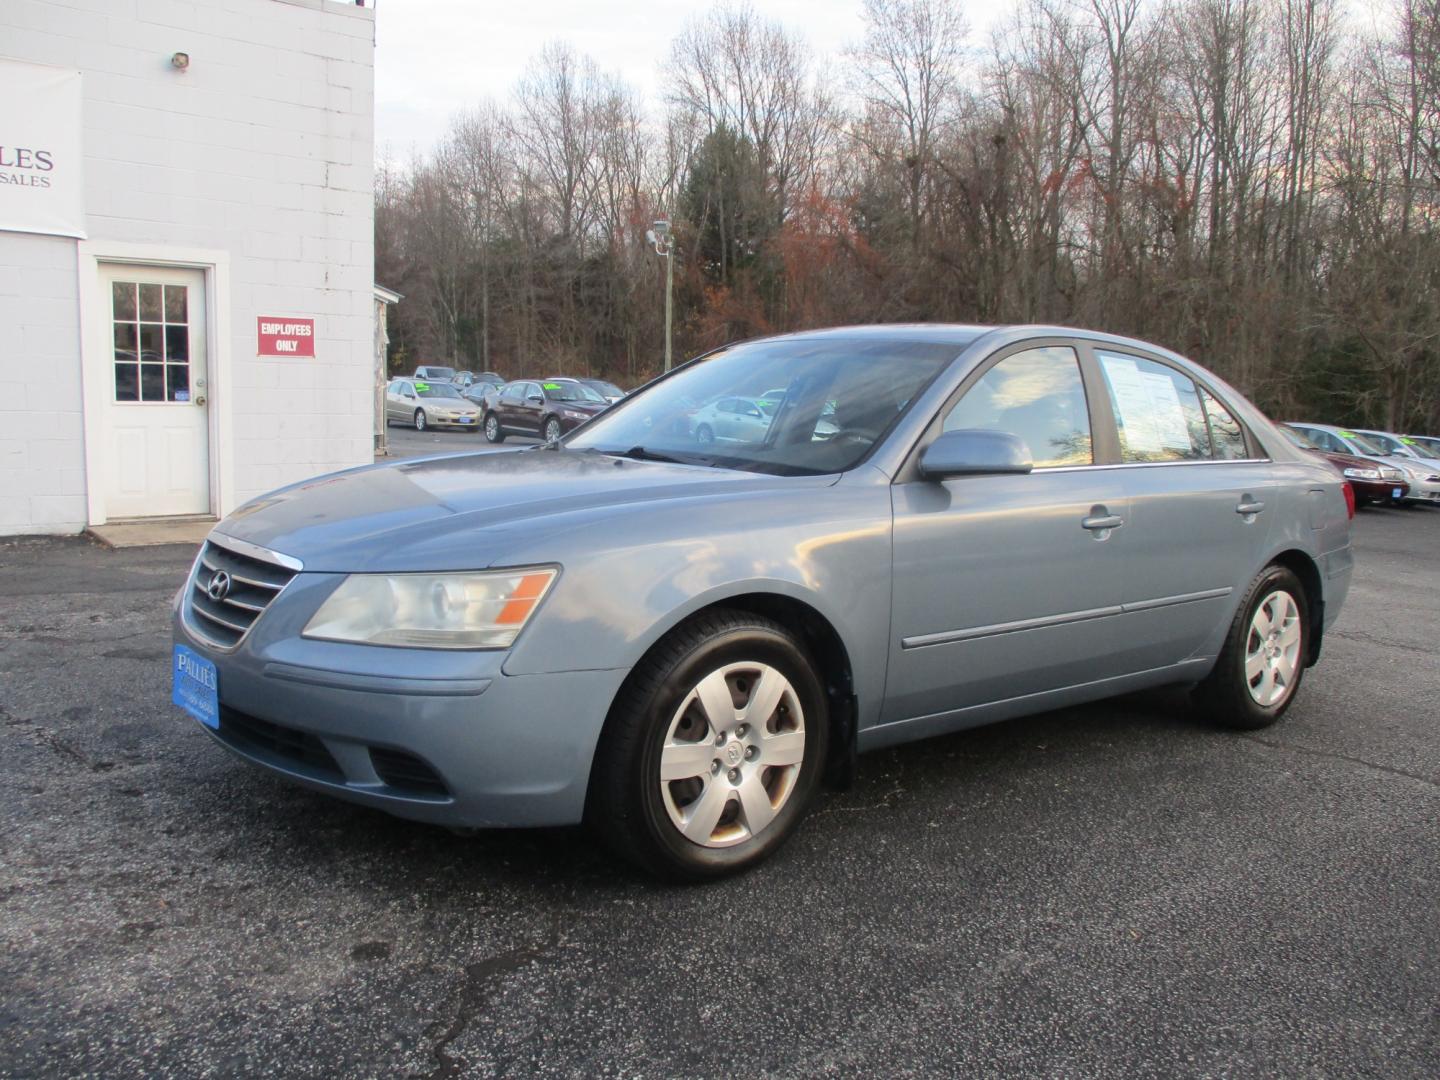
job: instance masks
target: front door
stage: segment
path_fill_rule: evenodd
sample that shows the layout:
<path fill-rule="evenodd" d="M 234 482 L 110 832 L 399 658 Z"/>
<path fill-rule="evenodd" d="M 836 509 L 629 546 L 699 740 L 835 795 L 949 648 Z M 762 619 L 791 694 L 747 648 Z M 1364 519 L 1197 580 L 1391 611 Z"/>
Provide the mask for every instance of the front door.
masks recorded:
<path fill-rule="evenodd" d="M 893 486 L 893 595 L 890 671 L 882 723 L 955 714 L 956 727 L 962 725 L 961 711 L 1123 675 L 1135 669 L 1120 630 L 1129 535 L 1128 506 L 1120 470 L 1093 467 L 1092 422 L 1077 352 L 1067 345 L 1025 347 L 1001 356 L 944 417 L 943 428 L 1005 431 L 1025 440 L 1036 468 L 1029 475 L 969 475 L 941 481 L 919 479 Z"/>
<path fill-rule="evenodd" d="M 112 354 L 106 398 L 105 514 L 108 519 L 176 515 L 199 515 L 211 512 L 204 274 L 196 270 L 108 264 L 100 269 L 107 302 L 107 338 Z"/>

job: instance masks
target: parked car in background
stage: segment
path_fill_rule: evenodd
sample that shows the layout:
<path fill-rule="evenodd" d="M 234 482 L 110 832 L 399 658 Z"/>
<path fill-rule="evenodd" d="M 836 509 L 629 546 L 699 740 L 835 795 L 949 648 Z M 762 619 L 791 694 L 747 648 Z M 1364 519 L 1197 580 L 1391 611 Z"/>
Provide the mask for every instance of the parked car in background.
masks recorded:
<path fill-rule="evenodd" d="M 1425 455 L 1432 459 L 1440 460 L 1440 437 L 1416 435 L 1406 436 L 1415 446 L 1417 450 L 1423 451 Z"/>
<path fill-rule="evenodd" d="M 756 398 L 728 396 L 720 398 L 696 411 L 691 418 L 696 443 L 703 445 L 718 442 L 763 443 L 770 428 L 770 416 Z"/>
<path fill-rule="evenodd" d="M 492 380 L 482 376 L 478 376 L 461 390 L 463 395 L 469 400 L 483 408 L 487 396 L 495 392 L 504 385 L 503 380 Z"/>
<path fill-rule="evenodd" d="M 587 378 L 577 378 L 576 381 L 588 387 L 596 392 L 609 403 L 613 404 L 625 397 L 625 391 L 615 384 L 606 380 Z"/>
<path fill-rule="evenodd" d="M 508 435 L 538 436 L 552 442 L 605 410 L 610 405 L 597 392 L 568 377 L 539 380 L 519 380 L 506 384 L 486 398 L 483 407 L 486 438 L 493 443 L 503 442 Z"/>
<path fill-rule="evenodd" d="M 1296 445 L 1323 457 L 1336 467 L 1352 486 L 1357 505 L 1400 505 L 1409 493 L 1409 483 L 1399 469 L 1374 459 L 1324 449 L 1303 433 L 1286 424 L 1278 424 L 1279 429 Z"/>
<path fill-rule="evenodd" d="M 448 427 L 479 430 L 481 413 L 477 406 L 463 397 L 452 384 L 445 382 L 430 382 L 418 379 L 394 379 L 386 388 L 386 422 L 410 423 L 419 432 L 431 427 Z"/>
<path fill-rule="evenodd" d="M 1343 480 L 1329 464 L 1294 446 L 1233 389 L 1182 357 L 1138 341 L 1058 327 L 849 327 L 735 344 L 676 368 L 549 448 L 381 464 L 299 483 L 239 508 L 212 531 L 174 605 L 174 695 L 230 752 L 299 784 L 396 814 L 452 827 L 588 823 L 617 852 L 667 877 L 716 878 L 764 860 L 796 829 L 825 776 L 848 775 L 856 753 L 1154 686 L 1191 685 L 1207 718 L 1243 730 L 1274 724 L 1292 703 L 1347 595 L 1353 558 Z M 782 383 L 788 394 L 764 443 L 700 444 L 680 421 L 695 401 L 748 400 Z M 820 411 L 833 400 L 837 433 L 817 439 Z"/>
<path fill-rule="evenodd" d="M 1409 486 L 1409 491 L 1404 500 L 1408 506 L 1419 503 L 1440 504 L 1440 462 L 1388 453 L 1387 448 L 1373 441 L 1356 430 L 1325 424 L 1291 421 L 1289 425 L 1307 436 L 1319 447 L 1329 451 L 1369 458 L 1386 464 L 1400 471 Z"/>
<path fill-rule="evenodd" d="M 1390 455 L 1419 460 L 1431 459 L 1436 456 L 1410 437 L 1392 433 L 1356 428 L 1356 433 L 1385 449 Z"/>
<path fill-rule="evenodd" d="M 456 373 L 456 369 L 452 367 L 435 365 L 423 365 L 416 368 L 412 378 L 430 382 L 452 382 Z"/>

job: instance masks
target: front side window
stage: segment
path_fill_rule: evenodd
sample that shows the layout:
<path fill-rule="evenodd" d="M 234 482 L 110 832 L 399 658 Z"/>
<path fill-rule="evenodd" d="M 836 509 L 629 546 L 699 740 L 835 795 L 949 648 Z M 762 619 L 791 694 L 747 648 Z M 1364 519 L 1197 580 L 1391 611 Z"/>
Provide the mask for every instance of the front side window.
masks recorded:
<path fill-rule="evenodd" d="M 1127 463 L 1150 463 L 1208 460 L 1211 455 L 1206 421 L 1196 385 L 1188 376 L 1163 364 L 1133 356 L 1096 350 L 1109 393 L 1118 429 L 1123 461 Z"/>
<path fill-rule="evenodd" d="M 944 430 L 980 429 L 1006 432 L 1021 438 L 1029 448 L 1033 465 L 1038 468 L 1092 464 L 1094 458 L 1087 402 L 1076 353 L 1069 347 L 1040 347 L 1013 354 L 998 362 L 956 404 L 942 422 Z"/>

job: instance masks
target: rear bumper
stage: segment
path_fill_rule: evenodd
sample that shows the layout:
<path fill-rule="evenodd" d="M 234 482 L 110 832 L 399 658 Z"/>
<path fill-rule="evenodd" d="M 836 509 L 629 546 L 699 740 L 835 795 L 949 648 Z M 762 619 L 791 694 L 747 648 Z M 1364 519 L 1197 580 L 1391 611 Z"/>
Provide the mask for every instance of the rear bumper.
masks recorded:
<path fill-rule="evenodd" d="M 510 677 L 497 670 L 487 676 L 416 679 L 396 671 L 356 674 L 265 659 L 250 652 L 248 642 L 232 653 L 220 652 L 195 639 L 176 616 L 174 639 L 209 657 L 218 667 L 222 712 L 220 730 L 203 729 L 237 757 L 302 786 L 406 818 L 454 827 L 573 825 L 582 819 L 592 758 L 608 708 L 627 672 L 613 669 Z"/>

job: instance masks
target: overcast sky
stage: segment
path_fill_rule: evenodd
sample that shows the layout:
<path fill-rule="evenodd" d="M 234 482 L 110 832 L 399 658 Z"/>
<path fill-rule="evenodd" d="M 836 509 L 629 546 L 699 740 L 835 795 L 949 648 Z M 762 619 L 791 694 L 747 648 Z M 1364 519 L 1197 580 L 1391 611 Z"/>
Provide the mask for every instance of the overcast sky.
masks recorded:
<path fill-rule="evenodd" d="M 414 149 L 427 151 L 445 131 L 453 113 L 489 96 L 503 101 L 530 59 L 549 41 L 560 39 L 594 58 L 602 69 L 619 73 L 654 105 L 660 93 L 659 63 L 668 57 L 671 41 L 689 20 L 714 6 L 707 0 L 377 0 L 376 91 L 376 151 L 404 161 Z M 861 0 L 752 0 L 755 11 L 801 33 L 821 59 L 835 55 L 862 35 Z M 986 31 L 996 12 L 1009 8 L 1009 0 L 961 0 L 977 38 Z"/>

